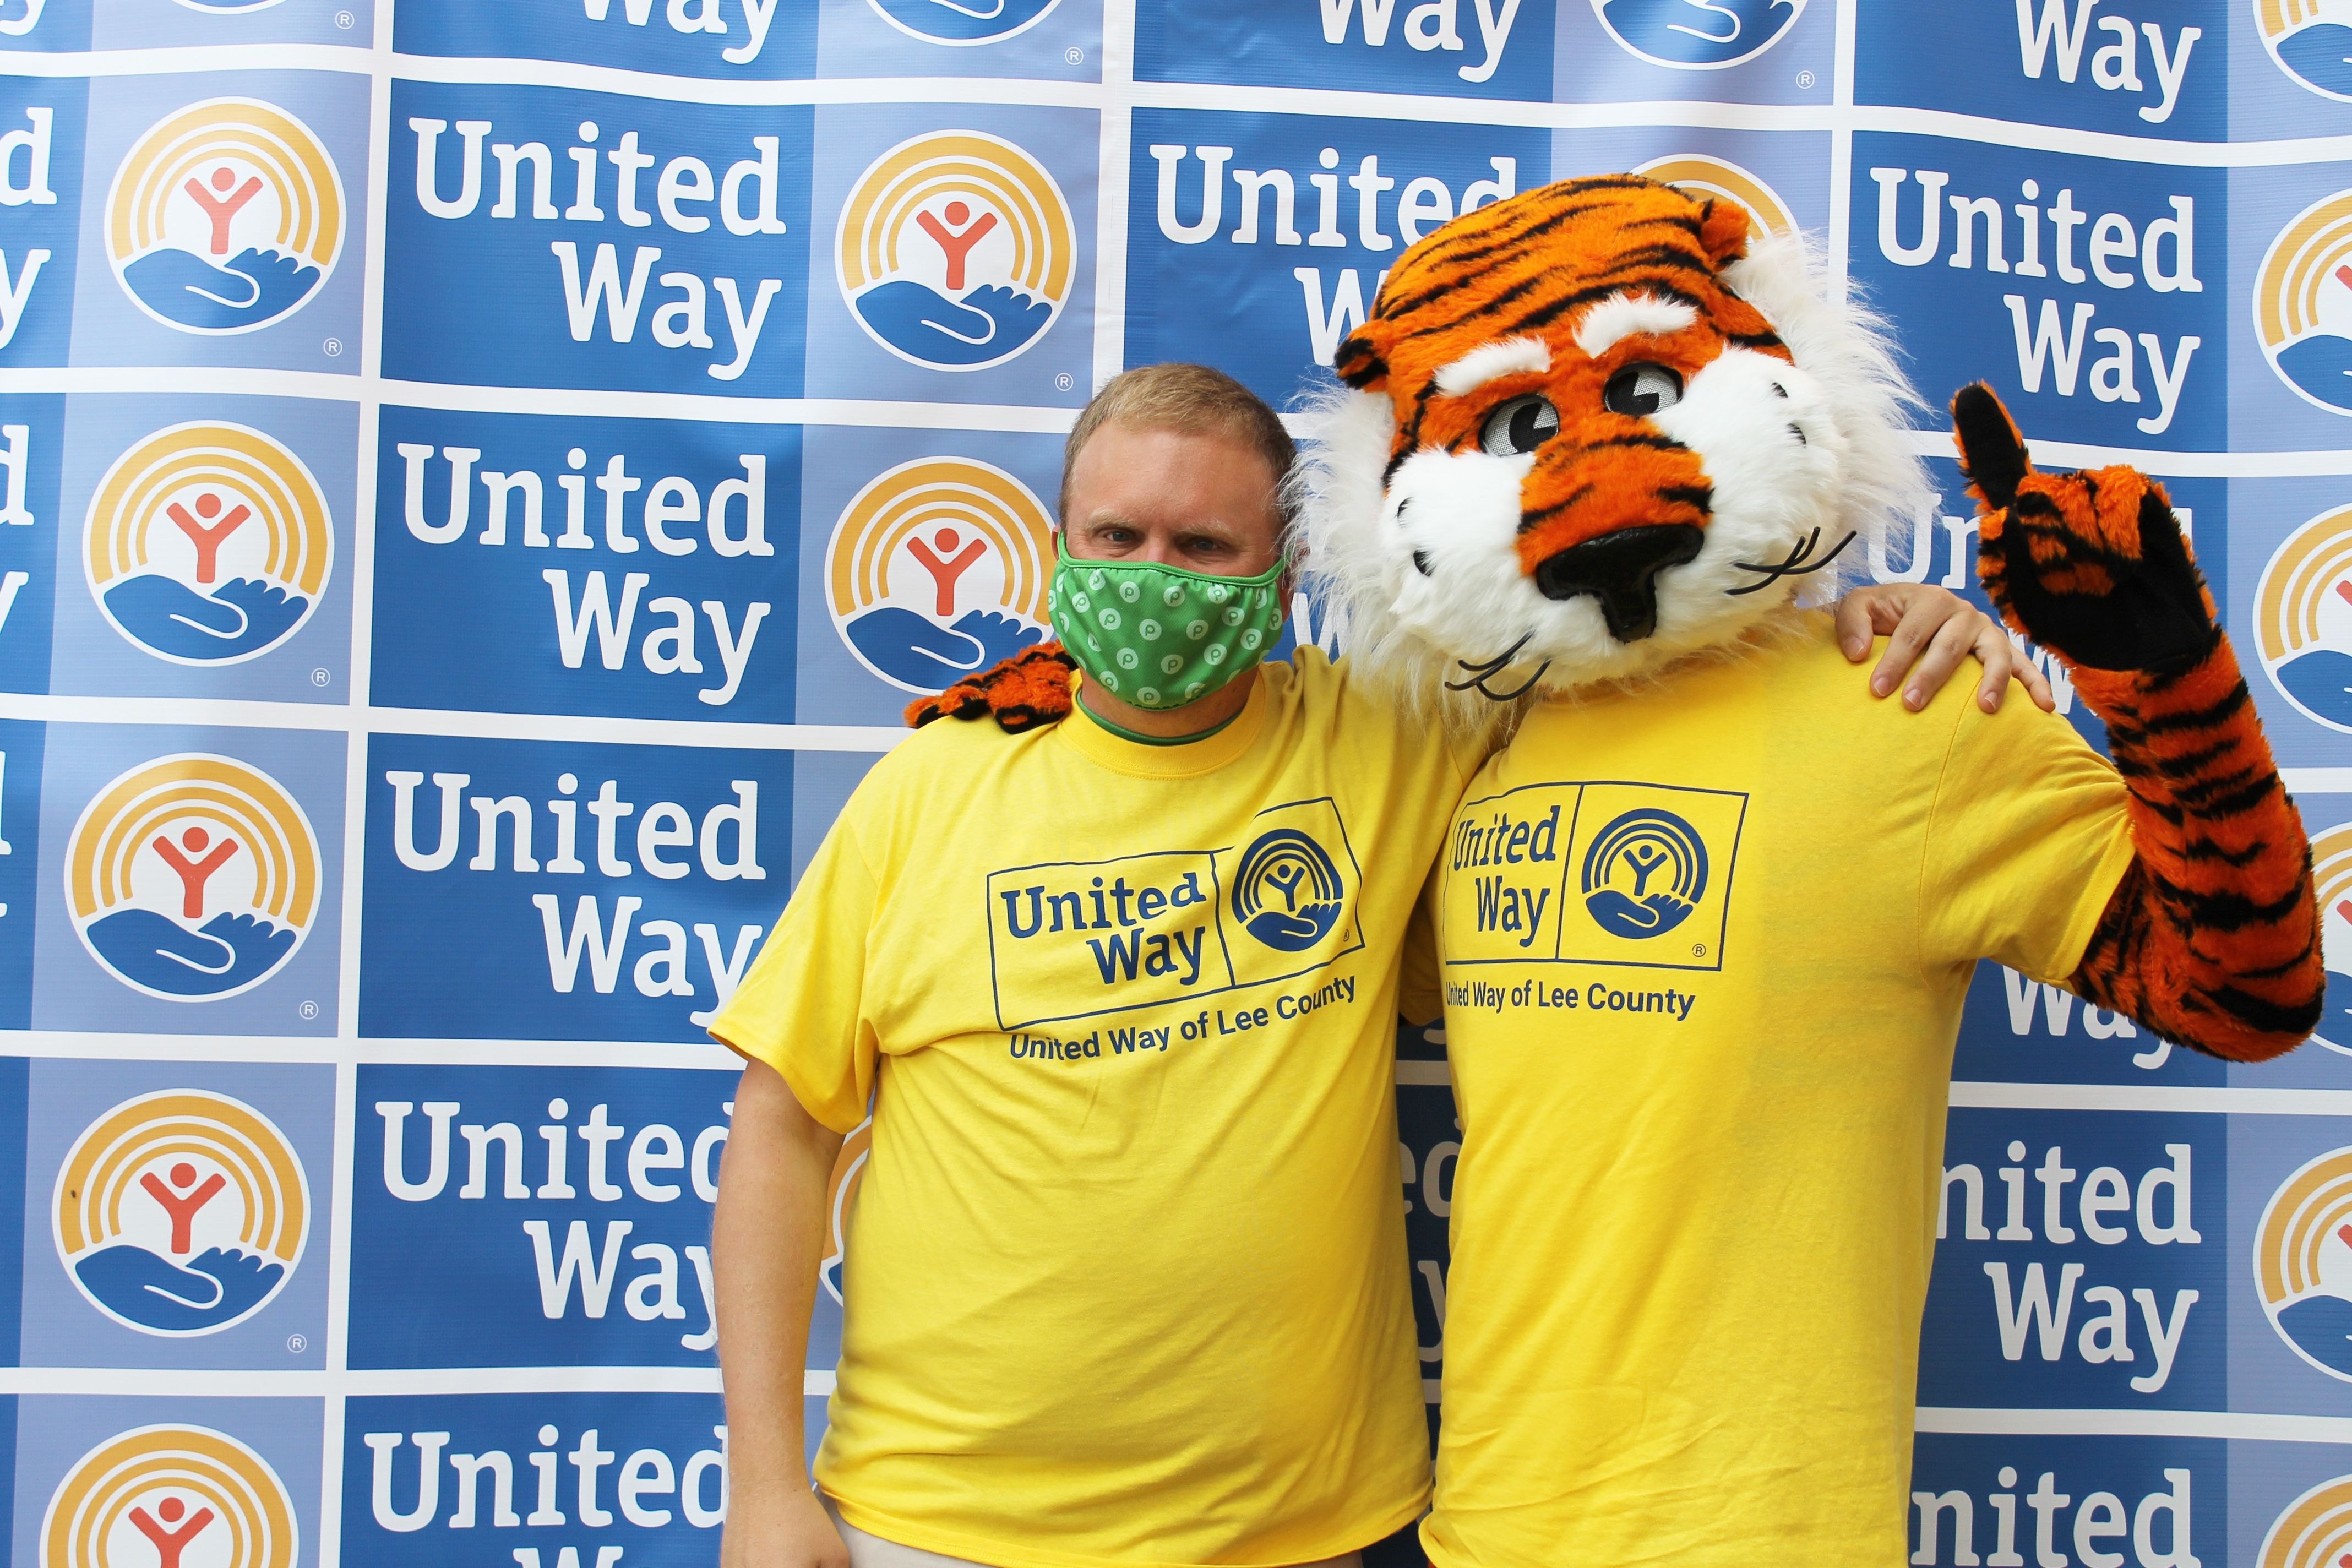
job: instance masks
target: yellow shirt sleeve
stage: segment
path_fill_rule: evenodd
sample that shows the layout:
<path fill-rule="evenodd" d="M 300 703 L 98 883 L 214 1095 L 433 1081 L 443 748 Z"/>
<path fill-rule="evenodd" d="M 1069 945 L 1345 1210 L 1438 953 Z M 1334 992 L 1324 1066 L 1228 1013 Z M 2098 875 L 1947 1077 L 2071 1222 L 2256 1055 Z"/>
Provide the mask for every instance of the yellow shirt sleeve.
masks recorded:
<path fill-rule="evenodd" d="M 846 813 L 831 828 L 743 983 L 710 1026 L 711 1036 L 746 1057 L 775 1068 L 813 1118 L 836 1132 L 851 1132 L 867 1115 L 878 1062 L 878 1037 L 864 1006 L 869 935 L 878 900 L 876 881 Z"/>
<path fill-rule="evenodd" d="M 2078 965 L 2101 914 L 2133 858 L 2126 789 L 2117 773 L 2062 717 L 2044 713 L 2013 693 L 1997 714 L 1987 714 L 1964 700 L 1939 781 L 1926 837 L 1920 882 L 1922 963 L 1937 969 L 1987 956 L 2038 980 L 2063 984 Z"/>
<path fill-rule="evenodd" d="M 1438 865 L 1433 867 L 1406 925 L 1401 967 L 1398 1009 L 1407 1022 L 1420 1026 L 1435 1022 L 1443 1013 L 1442 955 L 1439 949 L 1440 883 L 1444 869 L 1442 855 Z"/>

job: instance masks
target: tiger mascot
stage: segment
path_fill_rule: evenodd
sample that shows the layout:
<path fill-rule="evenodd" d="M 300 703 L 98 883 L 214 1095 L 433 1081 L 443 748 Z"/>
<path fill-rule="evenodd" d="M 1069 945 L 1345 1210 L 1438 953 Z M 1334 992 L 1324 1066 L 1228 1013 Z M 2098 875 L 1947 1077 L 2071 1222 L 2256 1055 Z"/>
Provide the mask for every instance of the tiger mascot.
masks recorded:
<path fill-rule="evenodd" d="M 1953 400 L 1958 443 L 1979 507 L 1980 578 L 2009 626 L 2053 652 L 2109 735 L 2112 765 L 2061 720 L 2015 702 L 1992 714 L 1947 690 L 1918 718 L 1858 698 L 1817 609 L 1866 544 L 1929 494 L 1905 433 L 1912 400 L 1876 320 L 1829 302 L 1801 239 L 1754 231 L 1744 209 L 1629 174 L 1562 182 L 1469 212 L 1410 247 L 1334 360 L 1340 388 L 1314 409 L 1297 540 L 1359 672 L 1443 718 L 1507 738 L 1466 792 L 1428 891 L 1460 1120 L 1436 1500 L 1422 1538 L 1438 1568 L 1876 1564 L 1904 1560 L 1918 1338 L 1937 1222 L 1948 1081 L 1969 978 L 1990 957 L 2199 1051 L 2250 1062 L 2288 1051 L 2316 1026 L 2324 981 L 2307 842 L 2162 489 L 2131 468 L 2040 474 L 1999 399 L 1978 384 Z M 1049 644 L 909 715 L 994 712 L 1011 728 L 1067 711 L 1067 670 Z"/>
<path fill-rule="evenodd" d="M 1333 365 L 1343 388 L 1322 410 L 1302 529 L 1361 673 L 1386 673 L 1406 700 L 1509 709 L 1517 728 L 1467 791 L 1432 887 L 1460 1121 L 1436 1506 L 1422 1534 L 1439 1568 L 1896 1563 L 1904 1560 L 1917 1348 L 1938 1212 L 1947 1091 L 1960 1011 L 1977 960 L 1990 957 L 2195 1049 L 2249 1062 L 2290 1050 L 2317 1025 L 2324 979 L 2307 843 L 2163 489 L 2131 468 L 2038 474 L 2000 400 L 1981 384 L 1958 394 L 1951 415 L 1979 513 L 1980 579 L 2009 625 L 2053 652 L 2109 735 L 2112 766 L 2059 719 L 2017 703 L 1994 715 L 1948 691 L 1919 722 L 1865 701 L 1807 602 L 1927 491 L 1904 432 L 1907 392 L 1878 321 L 1830 303 L 1801 239 L 1756 232 L 1742 208 L 1622 174 L 1560 183 L 1465 214 L 1406 251 Z"/>

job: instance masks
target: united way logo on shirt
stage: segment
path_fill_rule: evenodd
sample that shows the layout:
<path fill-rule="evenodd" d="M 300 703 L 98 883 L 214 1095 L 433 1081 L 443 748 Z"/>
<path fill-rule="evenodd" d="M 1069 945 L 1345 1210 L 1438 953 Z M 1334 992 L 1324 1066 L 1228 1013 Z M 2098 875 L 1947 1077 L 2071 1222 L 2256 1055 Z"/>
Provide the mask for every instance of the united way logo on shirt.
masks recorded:
<path fill-rule="evenodd" d="M 2352 190 L 2329 196 L 2301 213 L 2275 237 L 2259 269 L 2252 302 L 2258 340 L 2274 372 L 2307 401 L 2335 413 L 2352 414 Z"/>
<path fill-rule="evenodd" d="M 975 370 L 1004 363 L 1024 351 L 1050 327 L 1073 287 L 1076 238 L 1068 205 L 1051 174 L 1020 147 L 983 132 L 957 131 L 915 138 L 883 153 L 857 180 L 841 213 L 836 247 L 837 279 L 844 296 L 868 335 L 891 353 L 916 364 L 944 371 Z"/>
<path fill-rule="evenodd" d="M 2270 1200 L 2259 1226 L 2253 1260 L 2258 1293 L 2273 1328 L 2305 1362 L 2336 1378 L 2352 1383 L 2352 1148 L 2334 1150 L 2311 1161 L 2285 1180 Z"/>
<path fill-rule="evenodd" d="M 1795 233 L 1800 226 L 1786 201 L 1759 175 L 1727 160 L 1704 155 L 1675 155 L 1643 164 L 1633 172 L 1672 185 L 1699 198 L 1727 198 L 1746 209 L 1766 229 L 1780 235 Z"/>
<path fill-rule="evenodd" d="M 2255 595 L 2255 640 L 2264 668 L 2275 688 L 2306 717 L 2336 730 L 2352 733 L 2352 507 L 2312 519 L 2283 542 L 2266 565 Z"/>
<path fill-rule="evenodd" d="M 1641 808 L 1617 816 L 1593 838 L 1581 865 L 1581 888 L 1587 910 L 1604 930 L 1622 937 L 1643 941 L 1664 935 L 1684 923 L 1704 896 L 1709 877 L 1706 845 L 1696 830 L 1681 816 L 1659 808 Z"/>
<path fill-rule="evenodd" d="M 2326 971 L 2326 987 L 2323 1017 L 2312 1038 L 2326 1047 L 2352 1055 L 2352 825 L 2343 825 L 2312 837 L 2315 891 L 2318 904 Z"/>
<path fill-rule="evenodd" d="M 238 425 L 194 422 L 154 433 L 119 458 L 98 486 L 85 525 L 84 566 L 91 592 L 109 622 L 130 641 L 161 658 L 189 665 L 226 665 L 255 658 L 283 643 L 310 617 L 332 566 L 329 512 L 320 485 L 297 456 L 260 431 Z"/>
<path fill-rule="evenodd" d="M 912 37 L 932 43 L 962 46 L 992 43 L 1027 30 L 1054 10 L 1060 0 L 868 0 L 876 11 L 893 26 Z"/>
<path fill-rule="evenodd" d="M 160 1563 L 174 1568 L 292 1568 L 299 1557 L 299 1526 L 286 1485 L 260 1455 L 224 1432 L 191 1426 L 154 1426 L 124 1432 L 93 1448 L 71 1468 L 50 1499 L 40 1530 L 42 1568 L 119 1568 L 127 1563 Z"/>
<path fill-rule="evenodd" d="M 933 458 L 906 463 L 877 477 L 855 497 L 835 524 L 825 563 L 828 604 L 836 631 L 863 665 L 881 678 L 908 691 L 932 693 L 1048 637 L 1045 596 L 1055 554 L 1053 527 L 1044 504 L 1018 479 L 992 466 L 969 459 Z"/>
<path fill-rule="evenodd" d="M 1737 65 L 1764 51 L 1782 37 L 1801 15 L 1806 0 L 1592 0 L 1596 14 L 1609 33 L 1630 52 L 1653 64 L 1688 69 L 1713 69 Z"/>
<path fill-rule="evenodd" d="M 252 1317 L 279 1292 L 298 1264 L 306 1243 L 310 1208 L 304 1169 L 285 1134 L 256 1108 L 225 1096 L 193 1089 L 150 1094 L 117 1106 L 93 1121 L 76 1141 L 58 1172 L 51 1209 L 53 1236 L 60 1258 L 86 1300 L 108 1317 L 140 1332 L 189 1338 L 215 1332 Z"/>
<path fill-rule="evenodd" d="M 2343 101 L 2352 101 L 2352 5 L 2343 0 L 2254 0 L 2255 21 L 2264 44 L 2279 67 L 2305 88 Z"/>
<path fill-rule="evenodd" d="M 68 841 L 65 873 L 68 911 L 90 956 L 122 983 L 149 995 L 174 1001 L 210 1001 L 247 991 L 284 966 L 312 925 L 320 898 L 320 856 L 314 832 L 294 796 L 266 773 L 224 756 L 193 753 L 159 758 L 115 778 L 86 805 Z"/>
<path fill-rule="evenodd" d="M 1233 910 L 1244 930 L 1264 945 L 1287 953 L 1309 950 L 1332 930 L 1345 910 L 1346 884 L 1332 857 L 1309 835 L 1294 827 L 1270 830 L 1255 839 L 1244 850 L 1234 872 Z"/>
<path fill-rule="evenodd" d="M 302 122 L 273 104 L 226 98 L 191 105 L 157 122 L 136 142 L 116 173 L 106 212 L 106 247 L 119 282 L 144 311 L 163 324 L 194 333 L 223 335 L 254 331 L 291 314 L 314 295 L 337 263 L 346 229 L 344 196 L 337 171 L 322 142 Z"/>

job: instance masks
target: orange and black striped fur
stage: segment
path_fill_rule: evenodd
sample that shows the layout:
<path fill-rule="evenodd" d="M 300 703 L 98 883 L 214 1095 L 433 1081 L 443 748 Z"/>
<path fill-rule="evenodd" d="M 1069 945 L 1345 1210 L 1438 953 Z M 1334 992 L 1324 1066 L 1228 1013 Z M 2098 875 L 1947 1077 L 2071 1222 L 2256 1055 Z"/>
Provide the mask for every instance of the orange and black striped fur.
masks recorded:
<path fill-rule="evenodd" d="M 2113 758 L 2129 790 L 2136 860 L 2108 905 L 2070 987 L 2092 1003 L 2128 1014 L 2165 1037 L 2226 1058 L 2259 1061 L 2294 1047 L 2317 1026 L 2326 986 L 2307 841 L 2263 737 L 2234 656 L 2160 486 L 2127 467 L 2056 475 L 2034 473 L 2014 425 L 1991 390 L 1979 384 L 1960 392 L 1952 407 L 1958 442 L 1980 506 L 1980 579 L 2010 624 L 2064 658 L 2075 689 L 2106 724 Z"/>

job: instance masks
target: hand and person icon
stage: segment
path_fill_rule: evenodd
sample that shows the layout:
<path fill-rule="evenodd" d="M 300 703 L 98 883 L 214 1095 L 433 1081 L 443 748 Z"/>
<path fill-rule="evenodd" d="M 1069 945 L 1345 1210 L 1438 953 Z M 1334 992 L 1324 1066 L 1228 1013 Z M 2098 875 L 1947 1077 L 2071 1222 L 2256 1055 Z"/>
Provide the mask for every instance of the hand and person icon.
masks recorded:
<path fill-rule="evenodd" d="M 1055 315 L 1052 302 L 999 283 L 971 288 L 973 248 L 1003 225 L 998 213 L 975 209 L 964 199 L 951 199 L 935 212 L 927 207 L 915 214 L 914 225 L 938 247 L 944 263 L 943 291 L 903 275 L 877 283 L 855 298 L 852 308 L 879 338 L 919 362 L 941 366 L 978 366 L 1007 358 L 1043 331 Z"/>
<path fill-rule="evenodd" d="M 231 226 L 236 215 L 260 193 L 263 182 L 257 177 L 248 177 L 239 185 L 234 168 L 223 163 L 211 173 L 208 190 L 205 184 L 192 176 L 181 187 L 206 215 L 211 226 L 209 250 L 215 256 L 229 255 Z"/>
<path fill-rule="evenodd" d="M 930 581 L 932 615 L 927 616 L 899 604 L 885 603 L 860 614 L 844 626 L 845 635 L 867 663 L 889 679 L 918 690 L 935 690 L 1044 639 L 1045 630 L 1021 618 L 992 608 L 976 608 L 956 616 L 958 584 L 989 551 L 983 537 L 965 538 L 955 527 L 942 525 L 932 531 L 928 540 L 916 533 L 903 548 Z"/>
<path fill-rule="evenodd" d="M 212 879 L 245 848 L 236 837 L 224 835 L 218 838 L 199 823 L 173 831 L 169 829 L 148 840 L 147 846 L 178 880 L 177 917 L 140 903 L 125 903 L 85 928 L 84 935 L 117 973 L 145 987 L 174 996 L 216 994 L 241 985 L 271 970 L 298 940 L 298 932 L 256 914 L 224 910 L 206 916 Z"/>
<path fill-rule="evenodd" d="M 184 503 L 175 498 L 163 508 L 163 516 L 188 540 L 195 553 L 193 586 L 172 570 L 149 569 L 123 576 L 103 589 L 102 597 L 110 616 L 137 644 L 170 657 L 209 662 L 241 658 L 276 645 L 306 616 L 311 601 L 266 576 L 221 578 L 220 550 L 257 512 L 236 495 L 206 488 Z"/>
<path fill-rule="evenodd" d="M 168 1173 L 168 1184 L 152 1172 L 142 1174 L 139 1184 L 166 1213 L 171 1226 L 170 1253 L 183 1257 L 193 1249 L 193 1226 L 197 1214 L 226 1187 L 226 1178 L 216 1171 L 198 1184 L 196 1168 L 185 1160 L 174 1163 Z"/>
<path fill-rule="evenodd" d="M 224 512 L 224 502 L 217 493 L 206 489 L 194 500 L 194 516 L 176 500 L 165 507 L 165 514 L 195 548 L 197 553 L 196 582 L 202 585 L 215 582 L 219 547 L 253 515 L 250 508 L 240 502 Z"/>
<path fill-rule="evenodd" d="M 184 1502 L 177 1496 L 167 1496 L 159 1503 L 152 1516 L 141 1507 L 132 1507 L 127 1515 L 131 1522 L 155 1547 L 158 1554 L 157 1568 L 181 1568 L 183 1553 L 218 1517 L 207 1505 L 190 1511 Z"/>

